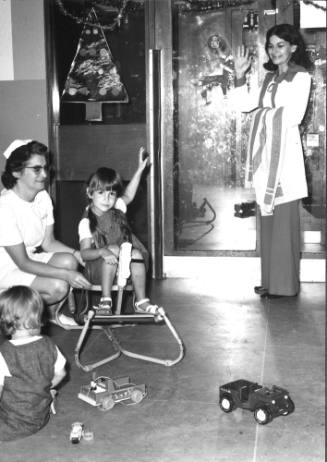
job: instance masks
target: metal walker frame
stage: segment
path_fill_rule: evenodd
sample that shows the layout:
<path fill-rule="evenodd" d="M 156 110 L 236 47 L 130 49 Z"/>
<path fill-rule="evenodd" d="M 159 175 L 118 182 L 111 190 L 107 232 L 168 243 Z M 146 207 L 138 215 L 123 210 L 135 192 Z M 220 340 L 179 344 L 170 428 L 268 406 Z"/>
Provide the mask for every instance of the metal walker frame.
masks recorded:
<path fill-rule="evenodd" d="M 117 296 L 115 314 L 108 316 L 102 316 L 96 315 L 96 310 L 89 307 L 89 292 L 101 292 L 101 285 L 93 285 L 90 289 L 85 291 L 86 299 L 86 305 L 83 311 L 85 313 L 84 320 L 84 325 L 68 327 L 63 325 L 60 321 L 59 316 L 60 310 L 66 300 L 68 301 L 69 310 L 72 314 L 76 314 L 76 306 L 75 299 L 72 288 L 67 297 L 58 307 L 56 311 L 56 316 L 57 324 L 66 329 L 76 329 L 81 330 L 74 352 L 75 362 L 78 367 L 87 372 L 116 359 L 122 354 L 129 357 L 159 364 L 169 367 L 174 365 L 181 361 L 184 355 L 184 347 L 182 341 L 167 315 L 161 306 L 155 314 L 141 314 L 137 313 L 129 314 L 123 314 L 121 311 L 124 291 L 133 291 L 133 286 L 128 280 L 130 275 L 129 270 L 130 257 L 124 263 L 120 264 L 123 255 L 120 252 L 120 256 L 117 274 L 117 283 L 112 287 L 112 291 L 117 291 Z M 114 332 L 114 328 L 133 327 L 146 324 L 165 325 L 177 343 L 178 347 L 178 353 L 174 359 L 164 359 L 138 353 L 128 350 L 122 346 L 120 341 Z M 105 334 L 115 351 L 114 353 L 98 361 L 88 364 L 82 364 L 80 357 L 83 345 L 85 349 L 87 333 L 93 329 L 100 330 Z"/>
<path fill-rule="evenodd" d="M 75 349 L 75 361 L 78 367 L 88 372 L 119 357 L 122 354 L 129 357 L 164 365 L 169 367 L 174 365 L 181 361 L 184 355 L 184 349 L 183 344 L 177 332 L 163 309 L 159 307 L 159 311 L 157 315 L 150 314 L 115 314 L 106 318 L 95 318 L 95 311 L 91 309 L 88 310 L 83 328 L 78 339 Z M 123 346 L 114 331 L 116 328 L 131 327 L 135 327 L 138 325 L 150 324 L 159 325 L 165 324 L 175 339 L 179 347 L 177 356 L 173 359 L 163 359 L 148 355 L 141 354 L 127 349 Z M 90 364 L 82 364 L 80 357 L 81 351 L 88 331 L 94 327 L 102 330 L 116 352 L 100 360 Z M 101 290 L 101 286 L 93 286 L 91 290 L 96 291 Z M 117 304 L 121 302 L 117 296 Z M 117 305 L 116 313 L 119 307 Z"/>

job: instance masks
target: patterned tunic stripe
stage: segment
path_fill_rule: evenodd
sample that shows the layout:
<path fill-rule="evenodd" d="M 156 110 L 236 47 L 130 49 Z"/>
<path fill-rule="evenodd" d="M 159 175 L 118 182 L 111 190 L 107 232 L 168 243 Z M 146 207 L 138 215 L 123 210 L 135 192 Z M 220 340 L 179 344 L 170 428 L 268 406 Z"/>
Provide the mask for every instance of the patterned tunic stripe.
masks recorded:
<path fill-rule="evenodd" d="M 270 150 L 270 160 L 269 173 L 264 201 L 265 204 L 272 204 L 274 199 L 274 193 L 277 188 L 278 179 L 277 176 L 279 168 L 281 153 L 282 127 L 283 106 L 275 110 L 271 124 L 272 126 L 272 132 L 273 136 L 271 142 L 271 146 L 266 148 Z"/>

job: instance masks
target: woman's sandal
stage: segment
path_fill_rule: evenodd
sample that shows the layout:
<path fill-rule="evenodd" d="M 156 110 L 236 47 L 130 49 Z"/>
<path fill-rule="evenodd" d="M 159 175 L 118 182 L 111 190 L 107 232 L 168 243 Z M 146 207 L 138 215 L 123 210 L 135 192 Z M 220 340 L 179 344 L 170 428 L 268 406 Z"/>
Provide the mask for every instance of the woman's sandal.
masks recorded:
<path fill-rule="evenodd" d="M 81 329 L 81 326 L 78 324 L 76 322 L 73 318 L 62 313 L 58 313 L 53 317 L 49 318 L 49 322 L 62 328 L 66 330 Z"/>

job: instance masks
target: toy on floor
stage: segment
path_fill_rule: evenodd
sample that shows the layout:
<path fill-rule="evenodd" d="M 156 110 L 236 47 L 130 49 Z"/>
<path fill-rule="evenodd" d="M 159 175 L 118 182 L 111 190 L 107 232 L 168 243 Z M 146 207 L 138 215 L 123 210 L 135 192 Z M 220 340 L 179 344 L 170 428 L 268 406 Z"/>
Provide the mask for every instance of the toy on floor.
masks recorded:
<path fill-rule="evenodd" d="M 70 437 L 70 441 L 74 444 L 78 444 L 80 441 L 83 435 L 84 429 L 84 424 L 80 422 L 74 422 L 71 427 Z"/>
<path fill-rule="evenodd" d="M 92 443 L 94 439 L 94 435 L 93 431 L 86 429 L 84 423 L 80 422 L 75 422 L 71 424 L 70 440 L 72 444 L 78 444 L 81 440 L 85 441 L 89 443 Z"/>
<path fill-rule="evenodd" d="M 236 204 L 234 204 L 234 217 L 245 218 L 257 215 L 256 214 L 256 203 L 255 201 L 251 201 L 249 202 L 244 202 Z"/>
<path fill-rule="evenodd" d="M 80 391 L 78 394 L 78 398 L 90 404 L 99 408 L 100 410 L 105 411 L 112 409 L 118 402 L 131 405 L 140 403 L 147 394 L 147 392 L 145 384 L 137 385 L 131 382 L 129 377 L 125 377 L 113 379 L 104 376 L 96 377 L 98 378 L 93 377 L 90 384 L 81 386 Z"/>
<path fill-rule="evenodd" d="M 224 412 L 228 413 L 232 411 L 237 407 L 249 410 L 254 412 L 254 417 L 257 423 L 264 425 L 272 421 L 274 417 L 285 416 L 293 412 L 295 408 L 294 404 L 289 395 L 289 391 L 274 385 L 270 389 L 257 383 L 241 379 L 220 386 L 219 391 L 219 403 L 220 407 Z"/>

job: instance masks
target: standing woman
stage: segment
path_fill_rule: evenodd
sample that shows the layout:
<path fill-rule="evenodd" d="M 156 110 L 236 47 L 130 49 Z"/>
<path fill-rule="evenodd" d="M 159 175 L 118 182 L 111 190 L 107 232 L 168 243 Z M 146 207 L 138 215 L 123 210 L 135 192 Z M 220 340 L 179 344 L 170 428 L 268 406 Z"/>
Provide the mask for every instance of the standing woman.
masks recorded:
<path fill-rule="evenodd" d="M 249 52 L 243 48 L 239 49 L 235 61 L 235 73 L 236 81 L 234 95 L 245 113 L 254 110 L 248 148 L 246 175 L 246 180 L 254 186 L 261 219 L 261 285 L 254 288 L 255 292 L 266 298 L 275 298 L 283 296 L 296 296 L 300 288 L 299 275 L 301 238 L 300 229 L 299 201 L 308 195 L 305 173 L 304 159 L 299 130 L 299 126 L 305 114 L 310 94 L 311 78 L 308 72 L 312 64 L 308 57 L 303 39 L 298 30 L 291 24 L 278 24 L 267 31 L 265 49 L 269 59 L 263 66 L 268 70 L 255 102 L 245 83 L 245 75 L 251 64 Z"/>
<path fill-rule="evenodd" d="M 4 153 L 7 160 L 1 179 L 5 188 L 0 194 L 0 290 L 16 285 L 24 285 L 29 286 L 37 290 L 48 305 L 56 304 L 65 298 L 70 287 L 77 288 L 86 288 L 90 285 L 83 275 L 77 271 L 78 263 L 80 259 L 79 251 L 72 249 L 54 238 L 53 227 L 54 227 L 53 208 L 49 194 L 45 190 L 47 175 L 49 153 L 47 147 L 38 141 L 28 140 L 14 140 Z M 76 325 L 73 319 L 61 314 L 59 314 L 60 323 L 69 327 Z"/>

